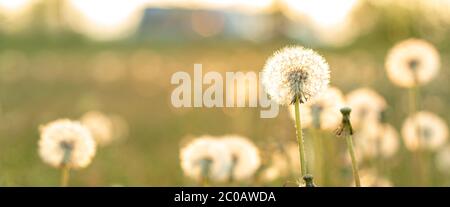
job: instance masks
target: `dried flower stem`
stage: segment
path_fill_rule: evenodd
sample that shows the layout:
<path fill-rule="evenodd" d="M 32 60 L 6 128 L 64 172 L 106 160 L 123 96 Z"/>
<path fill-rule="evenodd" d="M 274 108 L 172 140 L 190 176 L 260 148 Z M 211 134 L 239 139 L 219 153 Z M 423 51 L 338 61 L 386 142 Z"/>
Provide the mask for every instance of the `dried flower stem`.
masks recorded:
<path fill-rule="evenodd" d="M 350 115 L 351 109 L 346 107 L 345 107 L 340 110 L 343 116 L 342 121 L 340 128 L 338 128 L 337 133 L 338 136 L 344 136 L 346 139 L 347 146 L 351 157 L 352 167 L 353 174 L 356 186 L 359 187 L 361 186 L 360 180 L 357 163 L 353 145 L 352 134 L 353 136 L 353 129 L 351 125 L 350 119 Z"/>
<path fill-rule="evenodd" d="M 296 133 L 299 150 L 300 161 L 301 171 L 301 175 L 302 177 L 306 175 L 307 173 L 306 162 L 304 148 L 304 144 L 302 130 L 300 116 L 300 109 L 299 104 L 300 106 L 300 101 L 298 97 L 296 97 L 295 106 L 295 115 Z"/>
<path fill-rule="evenodd" d="M 355 154 L 353 146 L 352 136 L 349 134 L 347 134 L 346 137 L 347 146 L 349 150 L 349 155 L 350 153 L 352 164 L 352 169 L 355 182 L 356 186 L 359 187 L 361 186 L 360 180 L 357 163 L 356 160 Z"/>

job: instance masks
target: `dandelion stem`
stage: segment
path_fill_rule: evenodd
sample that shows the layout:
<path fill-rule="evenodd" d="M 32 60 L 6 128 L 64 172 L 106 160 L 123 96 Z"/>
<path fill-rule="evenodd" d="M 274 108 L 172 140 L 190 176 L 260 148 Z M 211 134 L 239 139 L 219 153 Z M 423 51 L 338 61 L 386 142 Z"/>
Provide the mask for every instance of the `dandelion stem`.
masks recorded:
<path fill-rule="evenodd" d="M 361 186 L 360 179 L 359 175 L 358 168 L 355 155 L 352 138 L 353 137 L 349 134 L 347 134 L 346 137 L 347 146 L 349 150 L 349 153 L 351 157 L 352 165 L 352 169 L 355 182 L 356 186 L 359 187 Z"/>
<path fill-rule="evenodd" d="M 61 145 L 62 149 L 63 147 L 64 153 L 63 159 L 61 164 L 62 168 L 61 182 L 61 186 L 63 187 L 67 187 L 69 182 L 69 175 L 70 167 L 68 164 L 70 161 L 73 146 L 72 145 L 65 142 L 61 143 Z"/>
<path fill-rule="evenodd" d="M 61 187 L 67 187 L 69 182 L 69 175 L 70 167 L 66 165 L 65 164 L 62 168 L 61 183 Z"/>
<path fill-rule="evenodd" d="M 209 172 L 212 164 L 212 160 L 208 159 L 202 159 L 201 161 L 200 159 L 201 175 L 201 184 L 205 187 L 207 187 L 209 184 Z"/>
<path fill-rule="evenodd" d="M 422 139 L 421 134 L 422 134 L 419 126 L 417 126 L 417 132 L 416 132 L 418 139 L 418 148 L 415 152 L 414 159 L 416 169 L 415 170 L 417 173 L 418 180 L 420 185 L 425 185 L 427 181 L 426 180 L 427 173 L 423 163 L 424 161 L 423 156 L 424 156 L 421 149 L 422 145 Z M 414 86 L 409 89 L 409 107 L 410 113 L 409 111 L 411 118 L 417 112 L 419 104 L 418 102 L 419 90 L 419 86 L 420 85 L 416 84 Z"/>
<path fill-rule="evenodd" d="M 341 126 L 337 131 L 337 135 L 340 136 L 344 136 L 346 139 L 346 141 L 349 152 L 351 158 L 353 175 L 355 181 L 355 185 L 359 187 L 361 186 L 359 174 L 354 150 L 352 137 L 353 133 L 353 129 L 351 125 L 350 119 L 350 115 L 351 109 L 347 107 L 345 107 L 340 110 L 342 114 L 342 121 Z"/>
<path fill-rule="evenodd" d="M 323 185 L 324 183 L 325 172 L 323 168 L 324 168 L 324 163 L 323 154 L 324 156 L 323 149 L 323 142 L 322 138 L 320 134 L 319 128 L 312 128 L 311 131 L 313 138 L 314 142 L 314 167 L 316 178 L 319 182 L 318 183 L 319 185 Z M 319 175 L 318 177 L 316 176 Z"/>
<path fill-rule="evenodd" d="M 306 175 L 307 174 L 306 163 L 304 148 L 303 136 L 302 131 L 300 116 L 300 109 L 299 104 L 300 106 L 300 101 L 298 97 L 297 96 L 295 103 L 295 113 L 296 133 L 299 150 L 300 161 L 301 171 L 301 175 L 302 177 Z"/>

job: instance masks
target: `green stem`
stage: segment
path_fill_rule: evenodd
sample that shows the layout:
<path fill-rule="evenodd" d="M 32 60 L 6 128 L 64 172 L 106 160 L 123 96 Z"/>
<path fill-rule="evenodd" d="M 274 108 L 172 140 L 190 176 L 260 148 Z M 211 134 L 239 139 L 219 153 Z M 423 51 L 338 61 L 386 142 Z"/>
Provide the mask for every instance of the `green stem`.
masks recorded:
<path fill-rule="evenodd" d="M 299 150 L 300 161 L 301 171 L 301 175 L 302 177 L 306 175 L 307 174 L 306 163 L 304 148 L 304 144 L 302 130 L 300 116 L 300 106 L 299 108 L 300 102 L 297 96 L 295 103 L 295 115 L 296 133 Z"/>
<path fill-rule="evenodd" d="M 315 153 L 314 154 L 314 162 L 315 176 L 319 175 L 319 177 L 315 180 L 318 180 L 318 185 L 324 185 L 324 181 L 325 173 L 323 169 L 324 165 L 323 152 L 323 145 L 322 138 L 319 133 L 320 133 L 320 129 L 316 128 L 311 128 L 311 132 L 313 136 Z"/>
<path fill-rule="evenodd" d="M 62 168 L 61 181 L 61 187 L 67 187 L 69 182 L 69 173 L 70 169 L 68 165 L 64 165 Z"/>
<path fill-rule="evenodd" d="M 417 169 L 413 170 L 417 172 L 417 176 L 418 184 L 421 185 L 425 185 L 427 181 L 426 176 L 427 178 L 427 173 L 425 167 L 423 156 L 424 156 L 421 149 L 423 147 L 422 144 L 421 132 L 419 126 L 417 126 L 417 131 L 416 133 L 418 137 L 418 149 L 416 149 L 414 156 L 414 162 L 417 163 L 413 166 Z M 419 87 L 416 83 L 414 86 L 409 89 L 409 103 L 410 117 L 415 116 L 413 115 L 417 112 L 419 103 L 418 102 L 419 91 Z"/>
<path fill-rule="evenodd" d="M 353 145 L 352 137 L 350 134 L 346 134 L 347 148 L 348 146 L 350 157 L 351 155 L 352 166 L 353 174 L 356 186 L 359 187 L 361 186 L 359 174 L 357 164 L 355 155 Z"/>

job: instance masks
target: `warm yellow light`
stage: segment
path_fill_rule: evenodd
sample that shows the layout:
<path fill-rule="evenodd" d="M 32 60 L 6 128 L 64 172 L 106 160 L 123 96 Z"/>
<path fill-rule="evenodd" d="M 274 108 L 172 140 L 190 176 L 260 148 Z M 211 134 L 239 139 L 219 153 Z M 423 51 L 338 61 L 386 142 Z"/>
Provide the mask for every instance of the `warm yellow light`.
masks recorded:
<path fill-rule="evenodd" d="M 90 36 L 95 39 L 104 40 L 119 38 L 131 33 L 136 27 L 142 16 L 141 6 L 142 4 L 142 0 L 94 0 L 68 0 L 68 11 L 66 17 L 74 28 L 75 29 Z"/>
<path fill-rule="evenodd" d="M 0 10 L 12 11 L 10 12 L 12 12 L 21 10 L 28 6 L 32 1 L 33 0 L 0 0 Z"/>
<path fill-rule="evenodd" d="M 317 24 L 322 27 L 333 26 L 337 25 L 345 21 L 352 10 L 358 1 L 359 0 L 295 0 L 283 0 L 286 6 L 287 12 L 290 17 L 297 18 L 306 17 L 310 19 L 313 23 Z"/>
<path fill-rule="evenodd" d="M 274 0 L 140 0 L 150 6 L 171 7 L 183 8 L 196 9 L 230 9 L 245 12 L 249 12 L 251 13 L 256 12 L 267 11 L 271 9 L 273 4 Z"/>

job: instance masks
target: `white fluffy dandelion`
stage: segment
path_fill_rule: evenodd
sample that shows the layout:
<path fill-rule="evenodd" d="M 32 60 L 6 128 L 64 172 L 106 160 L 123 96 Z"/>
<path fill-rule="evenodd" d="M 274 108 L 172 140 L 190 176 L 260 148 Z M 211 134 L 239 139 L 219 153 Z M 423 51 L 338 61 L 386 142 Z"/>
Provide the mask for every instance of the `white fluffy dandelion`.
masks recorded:
<path fill-rule="evenodd" d="M 41 136 L 39 142 L 39 154 L 44 162 L 56 168 L 65 167 L 75 169 L 84 168 L 90 164 L 96 152 L 96 144 L 89 130 L 77 122 L 71 121 L 67 119 L 60 119 L 47 124 L 40 128 Z"/>
<path fill-rule="evenodd" d="M 413 151 L 418 149 L 422 149 L 435 150 L 446 142 L 448 138 L 448 129 L 445 121 L 436 115 L 430 112 L 425 111 L 421 111 L 407 118 L 402 127 L 402 136 L 405 144 L 408 149 Z"/>
<path fill-rule="evenodd" d="M 202 136 L 192 141 L 182 148 L 180 152 L 181 167 L 185 175 L 197 181 L 202 181 L 209 180 L 219 182 L 227 181 L 229 177 L 229 170 L 232 164 L 232 158 L 231 153 L 228 147 L 219 141 L 215 138 L 208 136 Z"/>
<path fill-rule="evenodd" d="M 313 177 L 307 175 L 307 167 L 303 139 L 300 111 L 299 107 L 300 103 L 305 103 L 325 91 L 328 87 L 330 76 L 329 66 L 323 57 L 312 50 L 304 48 L 300 46 L 295 46 L 291 47 L 286 47 L 278 51 L 271 57 L 267 60 L 262 73 L 262 82 L 267 92 L 275 102 L 282 105 L 295 104 L 295 119 L 296 133 L 301 164 L 301 175 L 305 178 Z"/>
<path fill-rule="evenodd" d="M 243 181 L 247 180 L 252 177 L 259 168 L 261 164 L 261 160 L 258 148 L 248 139 L 244 137 L 237 135 L 228 135 L 221 138 L 218 140 L 221 142 L 228 148 L 231 153 L 232 159 L 232 165 L 230 169 L 230 179 L 238 181 Z"/>
<path fill-rule="evenodd" d="M 309 102 L 299 106 L 302 113 L 301 119 L 303 128 L 313 127 L 317 127 L 321 129 L 328 130 L 332 130 L 336 129 L 339 125 L 341 121 L 340 108 L 344 107 L 344 97 L 342 92 L 338 88 L 334 87 L 329 87 L 324 93 L 313 99 Z M 295 110 L 293 105 L 289 107 L 291 118 L 295 120 Z"/>
<path fill-rule="evenodd" d="M 380 114 L 386 109 L 387 105 L 385 99 L 375 91 L 369 88 L 361 88 L 351 91 L 346 97 L 346 102 L 352 110 L 352 114 L 350 118 L 352 123 L 353 127 L 358 128 L 362 127 L 368 123 L 378 122 L 380 118 Z"/>
<path fill-rule="evenodd" d="M 94 138 L 98 145 L 103 146 L 104 146 L 112 142 L 114 137 L 113 132 L 113 123 L 111 119 L 106 115 L 98 111 L 92 111 L 85 113 L 81 118 L 81 123 L 87 127 L 91 132 Z"/>
<path fill-rule="evenodd" d="M 386 59 L 386 68 L 389 79 L 394 83 L 402 87 L 407 87 L 407 88 L 427 83 L 437 75 L 440 65 L 440 60 L 439 53 L 432 44 L 420 39 L 409 39 L 401 42 L 394 46 L 389 52 Z"/>
<path fill-rule="evenodd" d="M 286 47 L 274 53 L 274 55 L 268 59 L 264 67 L 262 77 L 262 82 L 266 91 L 274 101 L 280 104 L 285 105 L 295 102 L 295 99 L 298 98 L 302 104 L 308 101 L 308 100 L 325 91 L 328 86 L 330 77 L 329 67 L 325 59 L 314 51 L 300 46 L 292 46 L 290 47 Z"/>

